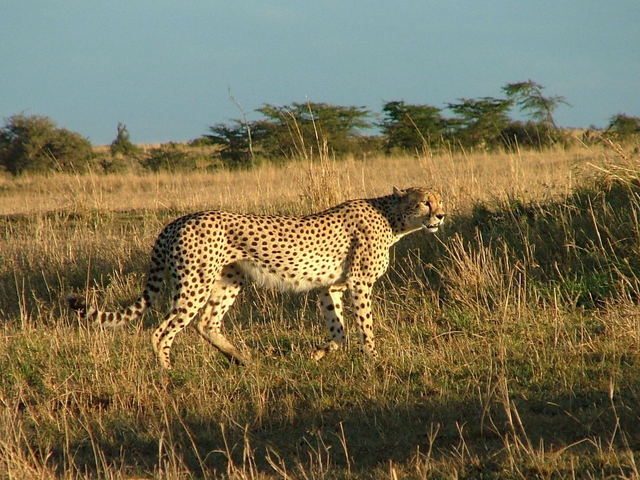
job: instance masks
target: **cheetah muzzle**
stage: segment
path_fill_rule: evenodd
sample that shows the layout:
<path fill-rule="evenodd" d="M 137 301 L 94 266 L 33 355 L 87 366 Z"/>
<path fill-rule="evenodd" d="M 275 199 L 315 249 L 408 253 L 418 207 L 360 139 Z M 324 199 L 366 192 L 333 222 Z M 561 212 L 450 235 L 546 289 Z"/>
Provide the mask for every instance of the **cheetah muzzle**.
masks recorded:
<path fill-rule="evenodd" d="M 319 213 L 303 216 L 264 216 L 215 211 L 198 212 L 178 218 L 165 227 L 155 241 L 144 291 L 132 305 L 110 312 L 88 307 L 77 297 L 68 298 L 69 307 L 97 325 L 114 327 L 139 319 L 156 300 L 167 277 L 173 305 L 152 335 L 152 344 L 161 365 L 170 369 L 170 349 L 176 335 L 197 317 L 196 330 L 230 360 L 242 364 L 249 360 L 222 334 L 222 319 L 243 287 L 249 282 L 282 290 L 304 291 L 320 289 L 319 303 L 324 313 L 329 334 L 327 341 L 314 351 L 312 357 L 318 360 L 342 345 L 345 337 L 342 309 L 342 297 L 345 290 L 349 290 L 363 351 L 376 357 L 371 306 L 372 287 L 389 266 L 389 248 L 405 235 L 423 229 L 436 233 L 445 216 L 440 195 L 421 188 L 413 187 L 402 190 L 394 188 L 392 194 L 376 198 L 351 200 Z"/>

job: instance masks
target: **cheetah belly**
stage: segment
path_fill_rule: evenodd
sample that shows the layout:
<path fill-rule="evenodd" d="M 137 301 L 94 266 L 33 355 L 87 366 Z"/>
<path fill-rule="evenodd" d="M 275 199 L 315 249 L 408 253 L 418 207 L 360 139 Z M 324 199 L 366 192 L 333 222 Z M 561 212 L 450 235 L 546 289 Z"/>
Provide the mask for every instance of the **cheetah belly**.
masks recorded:
<path fill-rule="evenodd" d="M 343 266 L 340 262 L 330 266 L 325 263 L 321 271 L 306 272 L 301 274 L 295 274 L 265 267 L 254 261 L 250 260 L 244 260 L 236 262 L 237 267 L 251 280 L 258 286 L 284 291 L 307 291 L 312 289 L 336 284 L 344 281 Z"/>

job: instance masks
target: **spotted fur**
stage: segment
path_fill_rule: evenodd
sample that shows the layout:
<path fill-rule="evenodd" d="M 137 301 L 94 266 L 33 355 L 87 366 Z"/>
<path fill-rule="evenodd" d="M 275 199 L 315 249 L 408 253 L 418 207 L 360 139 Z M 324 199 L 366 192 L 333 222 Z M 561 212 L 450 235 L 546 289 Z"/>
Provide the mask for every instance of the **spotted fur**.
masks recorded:
<path fill-rule="evenodd" d="M 103 326 L 112 327 L 139 319 L 158 296 L 164 281 L 168 276 L 172 297 L 172 308 L 153 334 L 152 343 L 161 365 L 170 369 L 170 349 L 176 335 L 200 314 L 197 329 L 200 334 L 231 360 L 244 363 L 248 360 L 222 333 L 222 318 L 247 282 L 283 290 L 305 291 L 322 288 L 319 303 L 326 317 L 329 339 L 312 354 L 315 359 L 320 359 L 343 343 L 345 331 L 342 316 L 342 294 L 349 289 L 363 350 L 376 357 L 371 310 L 371 291 L 376 280 L 386 271 L 389 261 L 389 248 L 405 235 L 423 228 L 432 232 L 436 232 L 445 217 L 440 195 L 421 188 L 407 188 L 383 197 L 348 201 L 322 212 L 302 217 L 284 216 L 262 216 L 216 211 L 198 212 L 181 217 L 168 224 L 159 235 L 153 248 L 146 286 L 141 296 L 130 306 L 113 312 L 87 308 L 77 296 L 69 299 L 70 307 L 80 312 L 85 318 Z"/>

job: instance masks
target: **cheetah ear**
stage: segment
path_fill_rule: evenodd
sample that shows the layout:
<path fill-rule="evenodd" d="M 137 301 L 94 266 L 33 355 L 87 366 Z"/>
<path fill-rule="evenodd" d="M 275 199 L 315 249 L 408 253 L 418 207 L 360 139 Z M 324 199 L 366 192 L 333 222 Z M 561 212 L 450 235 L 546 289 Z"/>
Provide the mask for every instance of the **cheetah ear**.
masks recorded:
<path fill-rule="evenodd" d="M 399 189 L 395 186 L 393 186 L 393 194 L 398 196 L 402 196 L 405 192 L 404 190 Z"/>

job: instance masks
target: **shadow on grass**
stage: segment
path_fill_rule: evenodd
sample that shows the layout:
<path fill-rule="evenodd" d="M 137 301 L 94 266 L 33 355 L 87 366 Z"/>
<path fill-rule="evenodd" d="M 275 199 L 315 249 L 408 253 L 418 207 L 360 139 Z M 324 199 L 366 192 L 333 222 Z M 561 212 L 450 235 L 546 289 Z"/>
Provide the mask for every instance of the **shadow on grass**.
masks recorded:
<path fill-rule="evenodd" d="M 74 453 L 74 465 L 83 472 L 96 474 L 96 449 L 105 462 L 131 473 L 153 472 L 167 454 L 158 452 L 161 444 L 176 454 L 179 463 L 195 476 L 214 476 L 239 469 L 245 472 L 277 473 L 270 462 L 297 478 L 303 472 L 313 472 L 333 478 L 344 478 L 348 472 L 366 478 L 377 478 L 381 471 L 388 471 L 389 462 L 409 466 L 419 452 L 423 459 L 429 454 L 434 461 L 457 468 L 462 477 L 500 478 L 500 472 L 508 471 L 509 454 L 519 462 L 521 468 L 534 468 L 533 458 L 544 450 L 548 455 L 572 444 L 570 451 L 583 457 L 584 465 L 577 463 L 572 467 L 589 469 L 597 465 L 597 450 L 610 448 L 619 451 L 629 448 L 636 451 L 640 448 L 640 434 L 638 430 L 637 391 L 627 389 L 617 393 L 612 403 L 607 392 L 593 391 L 559 397 L 531 399 L 513 398 L 512 403 L 522 420 L 522 430 L 517 424 L 511 428 L 500 402 L 493 399 L 488 409 L 476 401 L 463 402 L 426 398 L 411 403 L 382 406 L 374 401 L 365 407 L 312 411 L 301 406 L 291 422 L 275 420 L 258 423 L 250 414 L 245 418 L 247 425 L 222 425 L 223 419 L 201 418 L 181 411 L 180 420 L 172 419 L 161 435 L 149 433 L 143 422 L 137 423 L 112 421 L 90 444 L 89 439 L 69 445 L 69 451 Z M 67 463 L 62 454 L 63 445 L 56 445 L 50 460 L 62 470 Z M 524 447 L 519 451 L 514 435 L 518 437 Z M 609 469 L 600 465 L 599 472 Z M 565 462 L 564 468 L 569 468 L 571 462 Z M 609 473 L 622 473 L 619 468 Z M 505 441 L 512 451 L 507 453 Z"/>

